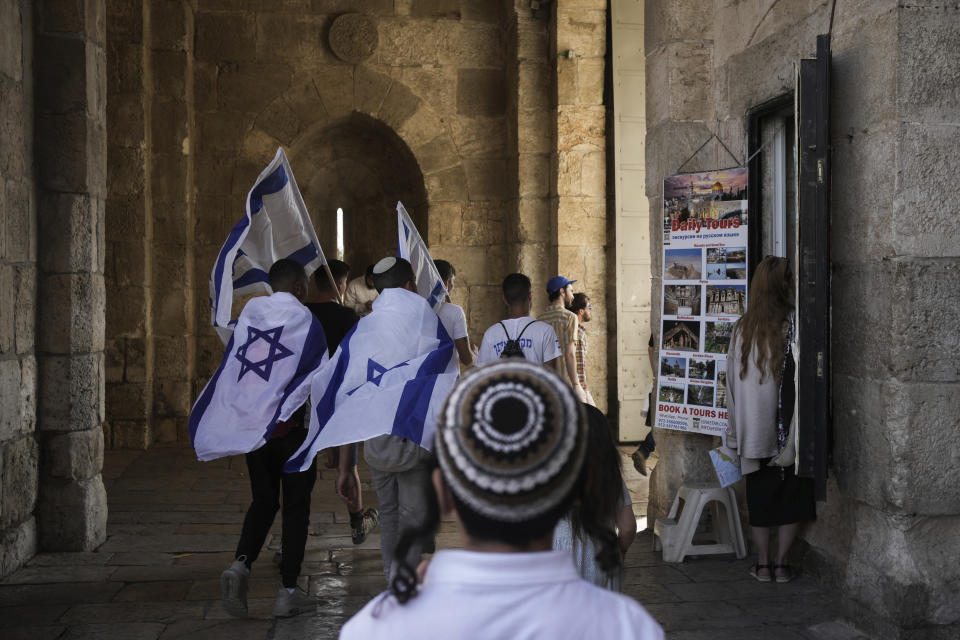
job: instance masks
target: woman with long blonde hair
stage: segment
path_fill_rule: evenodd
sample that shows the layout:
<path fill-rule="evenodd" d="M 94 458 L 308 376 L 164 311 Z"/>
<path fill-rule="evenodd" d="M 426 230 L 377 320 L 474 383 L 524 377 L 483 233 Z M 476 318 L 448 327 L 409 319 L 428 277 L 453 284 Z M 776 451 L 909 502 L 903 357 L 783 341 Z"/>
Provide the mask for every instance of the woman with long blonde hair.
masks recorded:
<path fill-rule="evenodd" d="M 788 582 L 795 576 L 787 560 L 788 553 L 801 522 L 816 518 L 812 479 L 797 477 L 792 459 L 785 468 L 783 452 L 790 446 L 788 434 L 794 410 L 795 391 L 794 382 L 796 364 L 791 351 L 794 333 L 794 281 L 787 259 L 768 256 L 759 264 L 751 281 L 747 311 L 734 326 L 727 359 L 728 419 L 726 446 L 738 456 L 746 484 L 747 505 L 753 540 L 758 554 L 757 562 L 751 568 L 751 575 L 761 582 Z M 770 565 L 769 542 L 772 527 L 777 529 L 778 542 L 772 570 Z"/>

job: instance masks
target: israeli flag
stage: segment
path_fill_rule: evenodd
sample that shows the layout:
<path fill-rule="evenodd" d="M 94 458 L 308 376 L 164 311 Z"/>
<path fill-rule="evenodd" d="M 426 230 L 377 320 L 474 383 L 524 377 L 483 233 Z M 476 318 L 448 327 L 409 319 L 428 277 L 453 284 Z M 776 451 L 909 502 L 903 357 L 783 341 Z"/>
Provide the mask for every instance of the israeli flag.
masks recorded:
<path fill-rule="evenodd" d="M 427 247 L 402 203 L 398 201 L 397 205 L 398 223 L 398 256 L 410 262 L 415 274 L 417 292 L 426 299 L 434 311 L 438 311 L 446 299 L 447 292 Z"/>
<path fill-rule="evenodd" d="M 282 258 L 292 259 L 303 265 L 308 277 L 326 262 L 313 226 L 283 149 L 279 147 L 274 159 L 260 174 L 247 196 L 245 217 L 234 226 L 219 253 L 210 277 L 210 297 L 213 326 L 226 344 L 236 324 L 230 320 L 235 296 L 272 291 L 268 283 L 268 272 L 273 263 Z"/>
<path fill-rule="evenodd" d="M 247 302 L 237 321 L 222 362 L 194 404 L 189 419 L 190 437 L 199 460 L 203 461 L 255 451 L 270 438 L 278 422 L 288 419 L 307 400 L 313 375 L 327 359 L 327 346 L 323 329 L 316 317 L 290 293 L 278 292 L 268 296 L 256 297 Z"/>
<path fill-rule="evenodd" d="M 421 296 L 405 289 L 391 288 L 383 291 L 373 304 L 372 312 L 360 320 L 342 341 L 333 356 L 314 377 L 310 396 L 312 405 L 308 434 L 302 446 L 286 464 L 285 471 L 289 473 L 306 469 L 317 452 L 322 449 L 367 440 L 387 433 L 405 437 L 428 449 L 432 446 L 438 415 L 457 378 L 458 368 L 452 358 L 454 345 L 435 312 Z"/>

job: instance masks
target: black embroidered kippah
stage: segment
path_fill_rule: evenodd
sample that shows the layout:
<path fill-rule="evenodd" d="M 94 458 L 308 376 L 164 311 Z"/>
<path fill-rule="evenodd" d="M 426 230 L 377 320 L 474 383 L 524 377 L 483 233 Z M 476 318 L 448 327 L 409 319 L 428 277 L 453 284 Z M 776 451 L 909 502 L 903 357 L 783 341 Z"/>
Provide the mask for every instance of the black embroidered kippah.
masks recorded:
<path fill-rule="evenodd" d="M 561 503 L 571 491 L 583 462 L 585 447 L 585 420 L 582 406 L 569 386 L 557 375 L 538 364 L 517 360 L 496 362 L 476 369 L 462 379 L 450 394 L 439 422 L 435 447 L 441 469 L 453 493 L 478 513 L 493 519 L 508 522 L 521 522 L 543 514 Z"/>

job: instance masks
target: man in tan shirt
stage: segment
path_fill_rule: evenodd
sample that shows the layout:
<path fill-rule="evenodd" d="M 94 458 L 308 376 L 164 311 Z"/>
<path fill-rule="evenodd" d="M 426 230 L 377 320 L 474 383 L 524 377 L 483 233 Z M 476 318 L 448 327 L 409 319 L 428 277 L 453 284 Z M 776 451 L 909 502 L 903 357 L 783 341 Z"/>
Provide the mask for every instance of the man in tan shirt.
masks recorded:
<path fill-rule="evenodd" d="M 539 320 L 552 326 L 558 339 L 562 355 L 558 360 L 559 364 L 559 373 L 563 379 L 568 380 L 580 401 L 586 401 L 586 394 L 577 377 L 575 347 L 578 325 L 577 315 L 565 308 L 573 301 L 572 281 L 562 276 L 555 276 L 549 280 L 546 287 L 549 301 L 547 308 L 538 316 Z"/>

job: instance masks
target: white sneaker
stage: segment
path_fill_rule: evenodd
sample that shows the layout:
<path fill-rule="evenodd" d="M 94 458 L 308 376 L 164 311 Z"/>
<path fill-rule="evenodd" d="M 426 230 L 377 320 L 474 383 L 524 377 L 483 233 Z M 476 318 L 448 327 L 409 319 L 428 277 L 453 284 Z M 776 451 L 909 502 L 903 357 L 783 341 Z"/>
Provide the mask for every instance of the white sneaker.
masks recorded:
<path fill-rule="evenodd" d="M 223 608 L 232 616 L 243 618 L 248 616 L 247 595 L 248 582 L 250 571 L 242 560 L 238 559 L 233 562 L 229 568 L 222 573 L 220 578 L 222 602 Z"/>
<path fill-rule="evenodd" d="M 317 601 L 297 587 L 291 594 L 286 588 L 281 586 L 278 590 L 274 610 L 274 617 L 289 617 L 312 611 L 314 611 L 317 605 Z"/>

